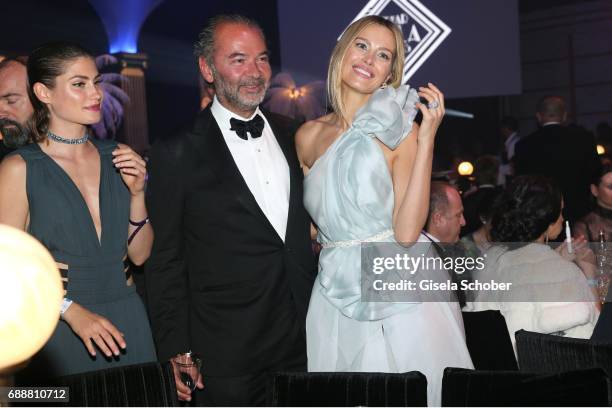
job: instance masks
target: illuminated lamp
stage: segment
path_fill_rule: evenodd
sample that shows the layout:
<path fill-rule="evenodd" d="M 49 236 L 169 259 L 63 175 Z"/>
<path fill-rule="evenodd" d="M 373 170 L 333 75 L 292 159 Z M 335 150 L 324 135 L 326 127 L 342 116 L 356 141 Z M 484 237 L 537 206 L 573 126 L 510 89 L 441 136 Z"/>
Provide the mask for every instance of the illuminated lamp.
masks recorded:
<path fill-rule="evenodd" d="M 322 116 L 326 113 L 325 94 L 325 81 L 314 81 L 298 87 L 290 73 L 282 72 L 272 78 L 268 92 L 263 104 L 266 109 L 299 120 L 310 120 Z"/>
<path fill-rule="evenodd" d="M 43 347 L 53 333 L 58 322 L 63 295 L 63 288 L 59 271 L 54 260 L 45 247 L 30 235 L 16 228 L 0 224 L 0 378 L 6 385 L 6 380 L 15 372 L 17 368 Z"/>
<path fill-rule="evenodd" d="M 473 174 L 474 168 L 472 164 L 472 163 L 465 161 L 459 164 L 457 170 L 459 175 L 464 176 L 469 176 Z"/>

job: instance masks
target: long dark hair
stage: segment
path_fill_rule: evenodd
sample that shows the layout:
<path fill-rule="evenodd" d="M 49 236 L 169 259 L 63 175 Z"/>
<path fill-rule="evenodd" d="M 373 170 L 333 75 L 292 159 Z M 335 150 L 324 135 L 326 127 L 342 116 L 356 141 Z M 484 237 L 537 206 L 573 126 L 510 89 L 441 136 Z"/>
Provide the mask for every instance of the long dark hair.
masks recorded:
<path fill-rule="evenodd" d="M 30 138 L 30 142 L 40 142 L 46 139 L 49 128 L 50 113 L 47 106 L 37 98 L 33 90 L 34 84 L 41 83 L 51 89 L 55 87 L 55 79 L 59 76 L 65 73 L 67 64 L 72 61 L 81 57 L 94 58 L 92 54 L 80 45 L 68 42 L 52 42 L 40 46 L 34 49 L 29 56 L 27 63 L 28 85 L 28 94 L 34 110 L 33 114 L 28 123 Z"/>
<path fill-rule="evenodd" d="M 549 178 L 538 176 L 522 176 L 516 178 L 496 200 L 491 219 L 491 229 L 490 233 L 492 241 L 513 243 L 524 242 L 533 242 L 545 232 L 550 225 L 557 221 L 561 212 L 562 195 L 558 187 Z"/>

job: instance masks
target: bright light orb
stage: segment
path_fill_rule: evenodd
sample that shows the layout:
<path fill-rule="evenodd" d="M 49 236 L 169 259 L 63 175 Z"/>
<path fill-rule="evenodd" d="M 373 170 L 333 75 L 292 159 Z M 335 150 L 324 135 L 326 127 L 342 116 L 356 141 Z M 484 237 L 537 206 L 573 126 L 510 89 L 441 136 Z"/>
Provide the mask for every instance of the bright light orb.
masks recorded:
<path fill-rule="evenodd" d="M 293 88 L 288 90 L 290 99 L 296 99 L 303 95 L 301 89 L 297 88 Z"/>
<path fill-rule="evenodd" d="M 467 161 L 463 161 L 465 162 L 461 162 L 458 166 L 458 171 L 459 175 L 464 176 L 471 176 L 474 170 L 473 164 Z"/>
<path fill-rule="evenodd" d="M 597 145 L 597 151 L 598 155 L 602 155 L 605 154 L 606 150 L 605 152 L 605 147 L 602 145 Z"/>
<path fill-rule="evenodd" d="M 52 334 L 59 320 L 59 313 L 63 295 L 61 276 L 54 260 L 46 248 L 30 235 L 18 229 L 4 225 L 0 226 L 0 370 L 23 362 L 40 350 Z"/>

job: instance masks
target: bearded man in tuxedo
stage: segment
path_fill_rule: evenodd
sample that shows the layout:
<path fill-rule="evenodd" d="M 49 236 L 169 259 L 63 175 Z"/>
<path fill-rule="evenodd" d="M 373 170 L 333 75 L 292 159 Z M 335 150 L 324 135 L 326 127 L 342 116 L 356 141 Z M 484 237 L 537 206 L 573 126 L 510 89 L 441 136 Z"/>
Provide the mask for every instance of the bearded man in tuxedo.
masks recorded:
<path fill-rule="evenodd" d="M 158 140 L 152 149 L 147 204 L 155 235 L 152 254 L 146 266 L 146 280 L 151 322 L 160 361 L 190 350 L 202 356 L 203 380 L 199 378 L 195 402 L 210 405 L 259 405 L 265 402 L 266 373 L 283 370 L 306 371 L 305 318 L 317 266 L 310 247 L 310 220 L 302 204 L 302 175 L 294 145 L 295 122 L 259 108 L 269 85 L 271 70 L 264 34 L 258 24 L 243 16 L 226 15 L 213 18 L 201 32 L 195 51 L 203 79 L 215 85 L 216 97 L 180 134 Z M 188 389 L 179 383 L 179 398 L 189 401 L 193 396 Z"/>

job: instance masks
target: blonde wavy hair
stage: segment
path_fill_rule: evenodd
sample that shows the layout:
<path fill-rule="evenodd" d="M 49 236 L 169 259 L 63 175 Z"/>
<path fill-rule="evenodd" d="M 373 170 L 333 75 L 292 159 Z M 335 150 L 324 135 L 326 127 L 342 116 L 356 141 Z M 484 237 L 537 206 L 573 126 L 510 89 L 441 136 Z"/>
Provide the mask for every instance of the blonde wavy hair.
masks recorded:
<path fill-rule="evenodd" d="M 392 22 L 376 15 L 369 15 L 361 18 L 350 24 L 344 32 L 334 48 L 331 56 L 328 70 L 327 87 L 329 102 L 334 112 L 346 123 L 348 123 L 345 107 L 342 98 L 342 81 L 341 74 L 343 62 L 347 50 L 362 31 L 370 25 L 377 24 L 387 28 L 392 32 L 395 40 L 395 51 L 393 55 L 390 81 L 386 84 L 396 88 L 402 83 L 405 57 L 405 50 L 403 34 L 398 26 Z"/>

